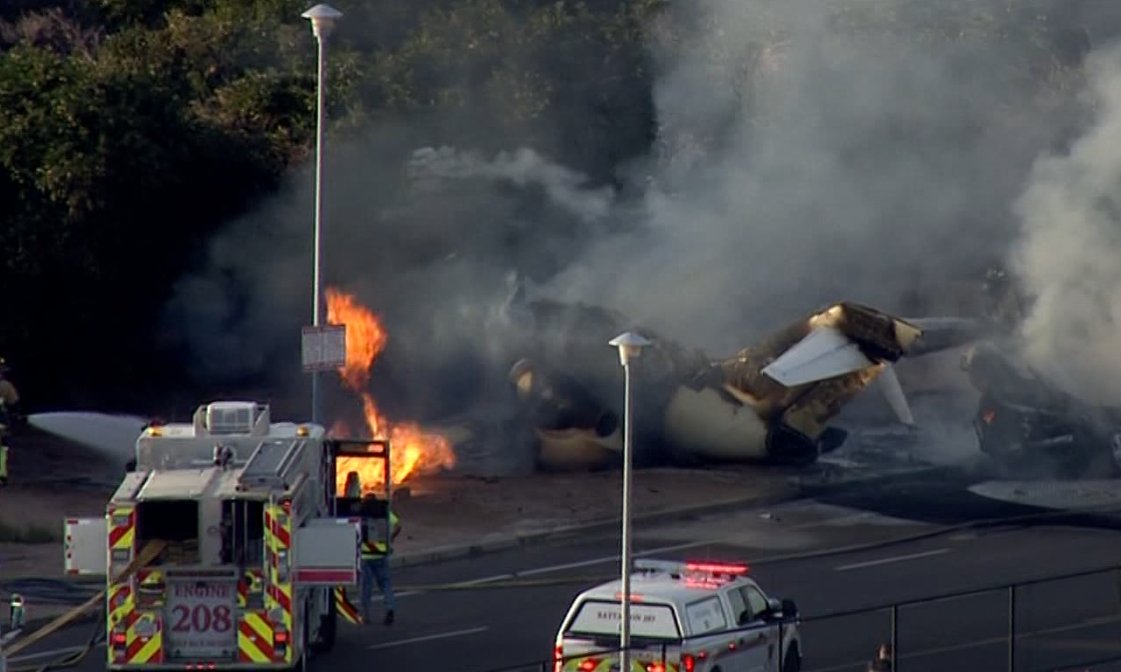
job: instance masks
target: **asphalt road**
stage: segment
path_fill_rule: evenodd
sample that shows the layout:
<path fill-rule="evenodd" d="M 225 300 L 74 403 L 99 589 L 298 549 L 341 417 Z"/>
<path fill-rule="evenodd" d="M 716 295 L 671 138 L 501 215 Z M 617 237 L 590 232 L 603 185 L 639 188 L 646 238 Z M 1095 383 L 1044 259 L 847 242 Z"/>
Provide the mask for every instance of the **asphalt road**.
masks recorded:
<path fill-rule="evenodd" d="M 771 595 L 796 599 L 802 611 L 806 670 L 861 670 L 878 643 L 891 639 L 889 611 L 825 619 L 821 615 L 1084 570 L 1121 562 L 1121 533 L 1112 519 L 1090 518 L 956 530 L 922 539 L 862 550 L 801 558 L 785 556 L 832 547 L 881 541 L 931 530 L 937 525 L 1026 513 L 1026 509 L 977 498 L 952 481 L 899 483 L 890 487 L 867 488 L 770 509 L 637 530 L 636 551 L 658 559 L 747 559 L 757 580 Z M 608 534 L 402 570 L 394 578 L 399 587 L 398 622 L 392 626 L 345 627 L 335 651 L 313 664 L 317 670 L 346 669 L 449 670 L 541 669 L 533 664 L 549 657 L 558 623 L 576 592 L 618 572 L 617 535 Z M 1121 571 L 1022 588 L 1015 593 L 1016 671 L 1045 670 L 1121 655 L 1121 575 Z M 984 594 L 900 608 L 897 614 L 900 670 L 1007 670 L 1008 590 L 996 590 Z M 47 640 L 31 652 L 76 645 L 85 632 L 72 629 Z M 101 670 L 101 649 L 77 670 Z M 445 590 L 435 586 L 473 580 L 473 589 Z M 1121 670 L 1121 666 L 1072 669 Z M 511 574 L 519 585 L 508 586 Z"/>

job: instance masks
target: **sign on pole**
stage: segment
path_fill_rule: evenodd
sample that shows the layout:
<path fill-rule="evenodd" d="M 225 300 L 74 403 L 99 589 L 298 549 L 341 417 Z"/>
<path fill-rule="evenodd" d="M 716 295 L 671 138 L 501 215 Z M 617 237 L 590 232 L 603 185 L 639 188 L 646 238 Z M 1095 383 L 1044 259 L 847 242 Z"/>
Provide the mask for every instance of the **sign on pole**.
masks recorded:
<path fill-rule="evenodd" d="M 302 364 L 304 372 L 331 370 L 339 368 L 345 364 L 346 354 L 345 325 L 328 325 L 319 327 L 305 326 L 302 330 Z"/>

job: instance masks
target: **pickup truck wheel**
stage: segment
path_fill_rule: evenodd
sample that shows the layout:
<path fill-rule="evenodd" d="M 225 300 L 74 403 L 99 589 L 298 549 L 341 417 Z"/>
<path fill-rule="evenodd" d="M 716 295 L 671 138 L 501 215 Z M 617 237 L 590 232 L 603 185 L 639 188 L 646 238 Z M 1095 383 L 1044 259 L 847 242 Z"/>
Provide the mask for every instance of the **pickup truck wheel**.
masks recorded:
<path fill-rule="evenodd" d="M 800 672 L 801 666 L 801 657 L 796 644 L 789 649 L 784 658 L 782 668 L 782 672 Z"/>

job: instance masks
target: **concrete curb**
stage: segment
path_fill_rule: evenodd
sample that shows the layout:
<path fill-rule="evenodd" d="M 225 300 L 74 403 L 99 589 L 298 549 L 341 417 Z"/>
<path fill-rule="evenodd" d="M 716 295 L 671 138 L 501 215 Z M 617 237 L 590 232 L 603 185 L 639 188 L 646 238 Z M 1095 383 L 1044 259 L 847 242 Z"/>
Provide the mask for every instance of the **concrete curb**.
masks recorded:
<path fill-rule="evenodd" d="M 452 545 L 393 556 L 390 560 L 391 567 L 408 567 L 479 555 L 511 548 L 536 545 L 555 539 L 581 534 L 589 534 L 614 529 L 621 524 L 621 518 L 613 517 L 528 533 L 502 536 L 472 544 Z M 756 506 L 766 506 L 793 500 L 802 495 L 801 486 L 791 484 L 780 492 L 762 494 L 658 511 L 633 517 L 632 524 L 637 525 L 696 517 Z"/>
<path fill-rule="evenodd" d="M 768 506 L 795 500 L 810 495 L 820 495 L 839 488 L 874 485 L 901 477 L 915 477 L 950 468 L 935 465 L 899 473 L 885 474 L 828 483 L 790 483 L 779 493 L 767 493 L 653 512 L 633 517 L 632 523 L 636 525 L 685 519 L 755 507 Z M 390 558 L 390 566 L 395 568 L 410 567 L 481 555 L 511 548 L 530 546 L 577 534 L 590 534 L 615 529 L 621 524 L 621 518 L 613 517 L 551 529 L 513 535 L 504 535 L 474 544 L 451 545 L 397 555 Z"/>

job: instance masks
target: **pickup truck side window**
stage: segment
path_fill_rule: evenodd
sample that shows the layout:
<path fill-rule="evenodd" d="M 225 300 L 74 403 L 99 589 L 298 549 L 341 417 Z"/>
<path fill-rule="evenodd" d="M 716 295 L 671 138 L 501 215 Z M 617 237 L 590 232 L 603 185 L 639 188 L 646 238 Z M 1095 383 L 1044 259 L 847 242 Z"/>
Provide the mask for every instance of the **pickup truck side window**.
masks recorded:
<path fill-rule="evenodd" d="M 739 589 L 751 612 L 751 620 L 758 618 L 766 611 L 768 607 L 766 598 L 758 589 L 751 586 L 745 586 Z"/>
<path fill-rule="evenodd" d="M 686 605 L 686 617 L 689 623 L 691 634 L 698 635 L 727 629 L 728 625 L 721 602 L 715 595 L 708 598 Z"/>
<path fill-rule="evenodd" d="M 733 588 L 727 592 L 727 597 L 731 610 L 731 614 L 733 621 L 736 625 L 743 625 L 751 620 L 751 612 L 748 606 L 744 595 L 742 594 L 741 589 Z"/>

